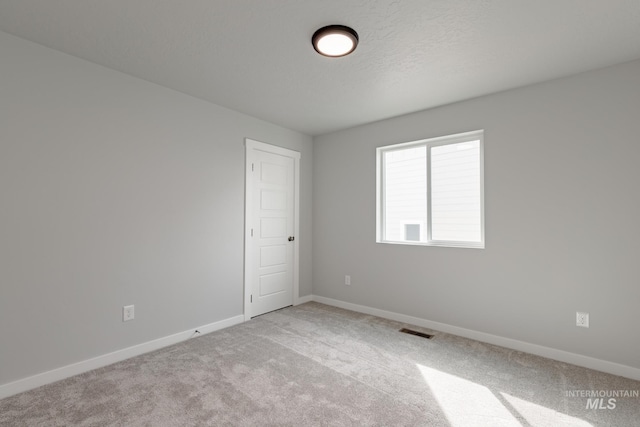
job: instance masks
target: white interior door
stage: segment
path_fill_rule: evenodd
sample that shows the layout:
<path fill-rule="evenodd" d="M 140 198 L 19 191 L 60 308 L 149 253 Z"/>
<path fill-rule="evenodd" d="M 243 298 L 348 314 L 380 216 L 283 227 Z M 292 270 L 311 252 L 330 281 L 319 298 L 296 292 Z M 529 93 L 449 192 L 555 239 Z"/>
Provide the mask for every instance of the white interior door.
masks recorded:
<path fill-rule="evenodd" d="M 297 289 L 297 255 L 298 245 L 296 240 L 297 222 L 297 166 L 299 162 L 299 153 L 255 141 L 247 140 L 247 190 L 246 199 L 247 245 L 245 253 L 245 298 L 245 318 L 254 317 L 264 313 L 292 305 Z"/>

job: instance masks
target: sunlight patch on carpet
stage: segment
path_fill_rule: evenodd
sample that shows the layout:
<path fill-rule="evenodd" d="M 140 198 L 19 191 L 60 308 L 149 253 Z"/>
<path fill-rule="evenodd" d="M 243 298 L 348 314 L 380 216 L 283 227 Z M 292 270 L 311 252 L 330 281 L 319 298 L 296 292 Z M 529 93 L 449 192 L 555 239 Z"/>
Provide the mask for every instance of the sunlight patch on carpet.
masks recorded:
<path fill-rule="evenodd" d="M 529 426 L 538 425 L 584 427 L 593 427 L 588 422 L 556 411 L 520 398 L 503 393 L 496 394 L 487 387 L 469 380 L 422 365 L 417 364 L 418 368 L 452 427 L 461 427 L 487 425 L 496 426 Z"/>
<path fill-rule="evenodd" d="M 544 425 L 570 426 L 573 427 L 593 427 L 593 425 L 583 420 L 559 412 L 517 397 L 502 392 L 500 393 L 509 404 L 518 411 L 531 426 Z"/>
<path fill-rule="evenodd" d="M 516 426 L 521 427 L 522 425 L 488 388 L 468 380 L 421 365 L 416 364 L 452 427 L 461 427 L 482 425 L 501 426 L 509 427 Z"/>

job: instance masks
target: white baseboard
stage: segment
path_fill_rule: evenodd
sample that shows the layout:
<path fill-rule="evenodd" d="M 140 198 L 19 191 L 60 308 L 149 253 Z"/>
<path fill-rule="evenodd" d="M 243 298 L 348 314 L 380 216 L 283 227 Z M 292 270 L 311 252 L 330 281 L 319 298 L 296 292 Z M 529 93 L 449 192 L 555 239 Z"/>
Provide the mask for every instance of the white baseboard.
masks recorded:
<path fill-rule="evenodd" d="M 165 347 L 205 334 L 229 327 L 244 322 L 244 316 L 240 315 L 202 326 L 130 347 L 49 371 L 6 384 L 0 385 L 0 399 L 5 398 L 41 386 L 92 370 Z M 196 329 L 201 334 L 195 334 Z"/>
<path fill-rule="evenodd" d="M 485 333 L 415 317 L 333 299 L 315 295 L 311 297 L 313 301 L 349 310 L 431 329 L 503 347 L 536 355 L 563 362 L 620 376 L 640 381 L 640 369 L 607 361 L 521 341 Z"/>
<path fill-rule="evenodd" d="M 313 301 L 314 296 L 312 295 L 307 295 L 309 296 L 299 297 L 297 300 L 294 304 L 294 305 L 298 305 Z"/>

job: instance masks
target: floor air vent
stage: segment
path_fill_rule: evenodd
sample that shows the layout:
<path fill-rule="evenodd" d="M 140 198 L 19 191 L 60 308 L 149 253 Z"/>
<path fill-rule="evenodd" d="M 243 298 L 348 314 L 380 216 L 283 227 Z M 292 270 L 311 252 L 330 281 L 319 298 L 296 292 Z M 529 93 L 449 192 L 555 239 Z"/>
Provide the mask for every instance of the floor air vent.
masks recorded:
<path fill-rule="evenodd" d="M 433 335 L 428 334 L 420 332 L 405 328 L 401 328 L 400 332 L 409 334 L 417 336 L 424 338 L 429 339 L 433 338 Z"/>

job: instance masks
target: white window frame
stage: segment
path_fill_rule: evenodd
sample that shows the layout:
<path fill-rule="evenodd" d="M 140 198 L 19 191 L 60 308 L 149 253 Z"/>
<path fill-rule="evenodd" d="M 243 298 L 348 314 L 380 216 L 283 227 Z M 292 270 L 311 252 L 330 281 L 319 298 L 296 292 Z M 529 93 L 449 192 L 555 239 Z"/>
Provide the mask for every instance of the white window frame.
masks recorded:
<path fill-rule="evenodd" d="M 445 247 L 478 248 L 485 248 L 485 236 L 484 187 L 484 129 L 474 131 L 439 137 L 383 146 L 376 148 L 376 239 L 377 243 L 395 244 L 415 246 L 438 246 Z M 479 140 L 480 172 L 480 220 L 481 242 L 461 241 L 433 240 L 431 237 L 432 233 L 431 196 L 431 147 L 461 143 Z M 427 153 L 427 215 L 426 224 L 427 242 L 385 240 L 385 222 L 384 213 L 385 204 L 384 173 L 385 169 L 384 160 L 384 153 L 418 146 L 425 146 Z"/>

